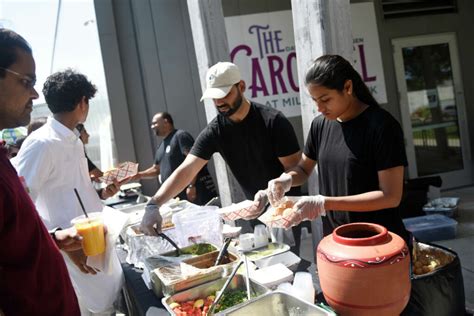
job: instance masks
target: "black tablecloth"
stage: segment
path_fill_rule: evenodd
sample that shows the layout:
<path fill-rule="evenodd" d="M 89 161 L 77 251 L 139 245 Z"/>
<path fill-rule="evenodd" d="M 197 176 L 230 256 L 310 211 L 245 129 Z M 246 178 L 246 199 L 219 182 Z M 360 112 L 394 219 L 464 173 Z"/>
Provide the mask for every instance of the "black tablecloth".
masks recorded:
<path fill-rule="evenodd" d="M 143 271 L 134 267 L 126 262 L 127 253 L 122 249 L 118 248 L 117 253 L 121 263 L 125 280 L 125 289 L 124 294 L 128 310 L 131 316 L 139 315 L 140 316 L 144 316 L 150 307 L 154 306 L 162 311 L 165 316 L 169 314 L 162 304 L 161 299 L 156 296 L 153 291 L 146 286 L 142 277 Z"/>

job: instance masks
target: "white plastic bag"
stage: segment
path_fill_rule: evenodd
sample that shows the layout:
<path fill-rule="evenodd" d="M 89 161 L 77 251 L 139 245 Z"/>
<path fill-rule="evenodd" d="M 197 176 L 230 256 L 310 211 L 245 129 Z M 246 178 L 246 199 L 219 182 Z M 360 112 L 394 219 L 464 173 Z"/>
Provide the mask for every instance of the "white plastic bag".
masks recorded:
<path fill-rule="evenodd" d="M 105 311 L 111 308 L 119 293 L 123 284 L 123 274 L 121 266 L 115 250 L 115 242 L 123 226 L 127 220 L 127 215 L 118 211 L 108 207 L 104 207 L 103 212 L 104 223 L 107 227 L 106 244 L 106 249 L 104 253 L 100 255 L 88 258 L 87 264 L 101 270 L 95 275 L 82 273 L 66 254 L 64 256 L 75 291 L 80 300 L 91 312 L 98 313 Z"/>
<path fill-rule="evenodd" d="M 176 214 L 174 214 L 172 220 L 176 227 L 176 234 L 178 237 L 178 243 L 180 247 L 184 247 L 194 243 L 207 242 L 219 246 L 222 244 L 222 234 L 223 224 L 219 214 L 218 214 L 216 206 L 206 206 L 185 210 L 184 210 Z"/>

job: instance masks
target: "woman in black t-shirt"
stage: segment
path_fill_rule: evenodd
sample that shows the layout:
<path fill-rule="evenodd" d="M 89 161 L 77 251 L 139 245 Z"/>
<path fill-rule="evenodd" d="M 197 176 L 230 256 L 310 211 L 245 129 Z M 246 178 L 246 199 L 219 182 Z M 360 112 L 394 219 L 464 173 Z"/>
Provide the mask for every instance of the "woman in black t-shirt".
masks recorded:
<path fill-rule="evenodd" d="M 320 189 L 320 195 L 303 197 L 295 206 L 296 211 L 288 216 L 288 227 L 295 225 L 304 220 L 312 220 L 325 213 L 323 219 L 323 230 L 325 235 L 330 234 L 339 225 L 355 222 L 370 222 L 383 225 L 389 230 L 399 235 L 408 243 L 408 236 L 398 211 L 398 206 L 402 198 L 404 169 L 407 164 L 402 130 L 399 123 L 386 111 L 380 107 L 359 75 L 346 59 L 336 55 L 325 55 L 315 60 L 306 73 L 305 84 L 321 115 L 313 120 L 302 157 L 297 167 L 269 182 L 269 200 L 275 205 L 292 186 L 300 185 L 306 181 L 317 163 Z"/>

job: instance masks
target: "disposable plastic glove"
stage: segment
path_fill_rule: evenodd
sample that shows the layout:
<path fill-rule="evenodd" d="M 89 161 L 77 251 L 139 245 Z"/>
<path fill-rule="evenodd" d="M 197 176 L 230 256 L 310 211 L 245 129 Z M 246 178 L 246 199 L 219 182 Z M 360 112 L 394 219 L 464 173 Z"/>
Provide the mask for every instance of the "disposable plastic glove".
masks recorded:
<path fill-rule="evenodd" d="M 144 215 L 141 222 L 140 227 L 141 231 L 146 235 L 156 236 L 157 234 L 161 232 L 162 220 L 159 210 L 159 206 L 151 200 L 146 206 Z M 154 226 L 156 225 L 156 232 Z"/>
<path fill-rule="evenodd" d="M 268 201 L 267 193 L 266 190 L 260 190 L 255 194 L 254 199 L 253 205 L 249 207 L 245 213 L 243 218 L 247 220 L 254 219 L 258 217 L 262 212 L 264 208 Z"/>
<path fill-rule="evenodd" d="M 321 215 L 325 215 L 325 197 L 321 195 L 317 195 L 315 196 L 306 196 L 302 197 L 297 201 L 293 207 L 294 211 L 289 215 L 284 217 L 286 221 L 285 222 L 284 227 L 287 228 L 298 225 L 301 222 L 305 220 L 312 220 L 316 218 Z"/>
<path fill-rule="evenodd" d="M 286 192 L 290 191 L 292 184 L 292 179 L 291 175 L 286 173 L 282 173 L 279 178 L 274 179 L 269 181 L 268 184 L 267 193 L 270 204 L 274 207 L 278 206 L 280 201 L 284 196 Z"/>

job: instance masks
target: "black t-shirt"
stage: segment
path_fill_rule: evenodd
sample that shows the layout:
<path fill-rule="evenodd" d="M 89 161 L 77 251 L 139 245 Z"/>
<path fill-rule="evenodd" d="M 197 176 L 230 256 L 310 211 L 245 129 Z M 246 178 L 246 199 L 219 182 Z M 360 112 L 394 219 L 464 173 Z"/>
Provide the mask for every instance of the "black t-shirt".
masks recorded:
<path fill-rule="evenodd" d="M 98 169 L 96 165 L 93 163 L 87 155 L 86 153 L 85 155 L 87 160 L 88 166 L 88 171 L 90 172 L 96 169 Z"/>
<path fill-rule="evenodd" d="M 248 114 L 243 121 L 236 123 L 220 115 L 210 122 L 206 128 L 199 135 L 190 153 L 208 161 L 215 152 L 219 152 L 227 163 L 232 172 L 241 186 L 247 198 L 252 200 L 256 191 L 267 188 L 268 181 L 277 177 L 284 172 L 284 168 L 278 158 L 293 154 L 299 151 L 299 145 L 293 128 L 291 124 L 282 113 L 272 108 L 257 104 L 252 102 Z"/>
<path fill-rule="evenodd" d="M 377 172 L 383 170 L 398 166 L 407 166 L 407 161 L 402 130 L 398 122 L 385 110 L 377 106 L 369 106 L 366 110 L 352 120 L 345 122 L 324 119 L 324 116 L 318 116 L 313 120 L 304 151 L 307 157 L 318 162 L 320 193 L 325 196 L 343 196 L 359 194 L 380 189 Z M 324 235 L 330 234 L 333 229 L 343 224 L 357 222 L 370 222 L 380 224 L 408 241 L 408 234 L 404 227 L 398 208 L 364 212 L 355 212 L 341 211 L 327 212 L 327 216 L 323 218 Z"/>
<path fill-rule="evenodd" d="M 194 141 L 193 137 L 187 132 L 183 130 L 174 130 L 171 134 L 164 138 L 156 152 L 155 157 L 155 164 L 160 165 L 160 175 L 162 184 L 185 159 L 190 150 L 193 145 Z M 197 198 L 193 203 L 200 205 L 204 204 L 217 195 L 215 187 L 211 177 L 206 167 L 203 167 L 199 173 L 195 183 Z M 182 199 L 187 199 L 186 192 L 186 188 L 178 196 Z"/>

